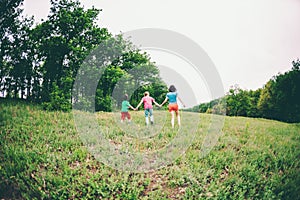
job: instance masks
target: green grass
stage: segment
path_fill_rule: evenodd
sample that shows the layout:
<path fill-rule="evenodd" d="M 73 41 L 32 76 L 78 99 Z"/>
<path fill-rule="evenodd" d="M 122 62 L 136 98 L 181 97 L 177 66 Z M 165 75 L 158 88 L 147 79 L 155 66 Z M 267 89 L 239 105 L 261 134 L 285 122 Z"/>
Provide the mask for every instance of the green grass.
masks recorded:
<path fill-rule="evenodd" d="M 300 124 L 289 124 L 271 120 L 237 117 L 226 117 L 222 133 L 210 152 L 205 157 L 203 153 L 204 142 L 208 142 L 216 136 L 209 132 L 212 115 L 189 113 L 182 113 L 182 126 L 179 130 L 177 126 L 173 131 L 169 124 L 170 117 L 166 110 L 154 110 L 155 126 L 145 129 L 143 111 L 131 112 L 133 119 L 132 124 L 120 124 L 118 114 L 100 112 L 92 116 L 105 139 L 119 152 L 123 151 L 138 152 L 142 154 L 163 151 L 164 147 L 172 142 L 188 147 L 187 151 L 183 154 L 174 151 L 175 157 L 171 157 L 173 162 L 161 163 L 159 169 L 143 171 L 148 165 L 141 159 L 140 171 L 136 173 L 129 170 L 132 166 L 137 168 L 137 165 L 119 162 L 117 167 L 112 167 L 113 160 L 106 165 L 99 161 L 103 155 L 89 152 L 98 152 L 102 147 L 97 138 L 97 132 L 92 131 L 88 134 L 79 134 L 80 122 L 76 121 L 76 127 L 72 113 L 54 112 L 47 112 L 34 105 L 23 102 L 0 99 L 0 199 L 299 199 L 300 183 Z M 118 170 L 123 163 L 127 171 Z M 88 116 L 82 119 L 82 123 L 88 120 Z"/>

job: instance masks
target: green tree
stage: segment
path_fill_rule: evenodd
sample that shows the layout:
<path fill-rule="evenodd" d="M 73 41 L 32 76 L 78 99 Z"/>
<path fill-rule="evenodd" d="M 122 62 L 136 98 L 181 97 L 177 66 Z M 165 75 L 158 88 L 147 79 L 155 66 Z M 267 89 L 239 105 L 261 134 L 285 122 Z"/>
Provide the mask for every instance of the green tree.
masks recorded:
<path fill-rule="evenodd" d="M 104 28 L 100 28 L 95 22 L 101 10 L 93 8 L 86 10 L 81 6 L 79 0 L 51 0 L 50 13 L 45 21 L 33 27 L 33 18 L 20 18 L 22 11 L 20 7 L 22 0 L 1 1 L 1 14 L 0 34 L 1 38 L 0 59 L 1 68 L 0 73 L 0 90 L 9 97 L 22 98 L 42 103 L 47 110 L 70 110 L 72 101 L 88 105 L 95 101 L 96 110 L 111 111 L 112 94 L 122 77 L 126 77 L 126 90 L 133 89 L 133 101 L 139 101 L 142 91 L 147 89 L 154 95 L 162 99 L 161 94 L 165 87 L 159 76 L 159 72 L 156 66 L 150 62 L 149 56 L 141 51 L 120 35 L 114 37 Z M 72 92 L 77 74 L 81 75 L 85 73 L 86 80 L 81 79 Z M 98 81 L 98 85 L 95 87 L 88 83 L 91 80 Z M 100 46 L 105 47 L 95 54 L 91 53 Z M 93 59 L 86 61 L 87 56 Z M 99 74 L 103 76 L 98 78 Z M 95 56 L 95 59 L 90 56 Z"/>
<path fill-rule="evenodd" d="M 127 46 L 130 50 L 122 54 L 119 59 L 112 63 L 119 65 L 117 66 L 111 66 L 107 67 L 101 78 L 97 89 L 96 104 L 97 109 L 95 110 L 111 111 L 111 107 L 113 102 L 116 104 L 117 108 L 120 107 L 121 102 L 125 93 L 126 93 L 131 97 L 130 102 L 134 105 L 138 103 L 143 95 L 144 91 L 148 90 L 152 96 L 161 100 L 163 95 L 165 91 L 166 85 L 164 84 L 159 76 L 159 71 L 155 64 L 151 62 L 149 56 L 145 53 L 141 52 L 133 46 L 128 41 Z"/>
<path fill-rule="evenodd" d="M 299 122 L 300 120 L 300 70 L 299 71 L 300 61 L 298 60 L 292 62 L 293 66 L 291 70 L 283 74 L 279 74 L 275 76 L 270 80 L 268 82 L 264 87 L 261 94 L 258 104 L 259 111 L 261 112 L 263 117 L 289 122 Z"/>
<path fill-rule="evenodd" d="M 236 86 L 230 89 L 228 94 L 226 96 L 226 101 L 227 105 L 226 110 L 226 114 L 230 116 L 247 116 L 250 106 L 250 99 L 247 92 L 243 90 L 236 85 Z"/>
<path fill-rule="evenodd" d="M 15 29 L 16 33 L 12 34 L 13 39 L 11 41 L 11 50 L 9 56 L 9 60 L 7 63 L 10 67 L 9 71 L 10 83 L 7 87 L 7 90 L 13 92 L 13 98 L 19 98 L 24 99 L 25 97 L 30 96 L 30 90 L 32 85 L 33 67 L 32 63 L 33 57 L 33 46 L 32 41 L 30 37 L 30 30 L 33 24 L 33 20 L 24 18 L 16 22 Z"/>
<path fill-rule="evenodd" d="M 40 53 L 39 57 L 42 63 L 40 71 L 43 73 L 42 90 L 42 100 L 45 102 L 53 101 L 51 94 L 52 92 L 56 93 L 57 87 L 62 91 L 58 94 L 71 94 L 72 84 L 65 84 L 71 78 L 73 82 L 75 78 L 80 65 L 92 49 L 96 47 L 100 43 L 111 36 L 106 29 L 98 27 L 95 22 L 100 11 L 100 10 L 93 8 L 86 10 L 81 6 L 79 1 L 61 0 L 51 0 L 51 12 L 46 21 L 36 27 L 35 32 L 35 39 L 38 40 Z M 71 103 L 70 95 L 64 95 L 65 101 Z"/>
<path fill-rule="evenodd" d="M 11 54 L 14 49 L 12 44 L 13 44 L 17 36 L 20 22 L 19 18 L 22 12 L 22 10 L 18 7 L 22 4 L 23 0 L 2 0 L 0 3 L 0 89 L 3 93 L 7 92 L 9 93 L 8 96 L 13 96 L 13 94 L 10 94 L 9 91 L 13 89 L 10 86 L 14 84 L 14 80 L 10 75 L 12 65 L 11 60 Z"/>
<path fill-rule="evenodd" d="M 112 111 L 112 101 L 111 97 L 113 90 L 115 86 L 118 82 L 119 80 L 126 72 L 119 67 L 120 66 L 115 66 L 111 65 L 106 68 L 99 82 L 96 93 L 96 101 L 95 103 L 96 111 Z"/>
<path fill-rule="evenodd" d="M 274 115 L 275 106 L 275 102 L 272 101 L 274 100 L 273 97 L 275 92 L 274 89 L 275 79 L 274 77 L 268 81 L 264 86 L 262 89 L 260 97 L 258 103 L 258 107 L 260 114 L 261 112 L 262 117 L 269 118 Z"/>
<path fill-rule="evenodd" d="M 247 113 L 247 117 L 261 117 L 261 114 L 259 113 L 258 104 L 260 97 L 262 89 L 260 88 L 258 89 L 253 91 L 253 90 L 248 91 L 248 94 L 250 102 L 249 103 L 249 107 Z"/>

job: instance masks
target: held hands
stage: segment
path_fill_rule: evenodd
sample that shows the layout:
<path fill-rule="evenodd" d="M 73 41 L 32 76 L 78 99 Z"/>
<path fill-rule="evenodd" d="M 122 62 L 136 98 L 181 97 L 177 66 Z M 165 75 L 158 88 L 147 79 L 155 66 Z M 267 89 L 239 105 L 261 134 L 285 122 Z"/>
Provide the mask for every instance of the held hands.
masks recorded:
<path fill-rule="evenodd" d="M 162 104 L 158 104 L 157 102 L 156 106 L 160 108 L 162 107 Z"/>

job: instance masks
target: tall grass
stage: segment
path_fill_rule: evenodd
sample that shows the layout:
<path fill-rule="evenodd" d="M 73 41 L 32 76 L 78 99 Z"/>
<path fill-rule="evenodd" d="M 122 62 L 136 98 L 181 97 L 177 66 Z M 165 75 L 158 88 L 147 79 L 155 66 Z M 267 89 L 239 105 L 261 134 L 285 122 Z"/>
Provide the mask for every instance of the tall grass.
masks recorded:
<path fill-rule="evenodd" d="M 270 120 L 238 117 L 226 117 L 222 132 L 216 144 L 206 157 L 201 156 L 203 149 L 203 143 L 208 136 L 208 131 L 211 120 L 211 115 L 182 113 L 182 133 L 188 134 L 193 131 L 192 139 L 183 144 L 189 146 L 185 153 L 177 156 L 174 161 L 155 170 L 136 173 L 118 170 L 99 161 L 82 140 L 82 136 L 77 131 L 72 113 L 54 112 L 45 112 L 37 106 L 22 102 L 9 101 L 0 98 L 0 198 L 9 199 L 299 199 L 300 183 L 300 124 L 289 124 Z M 178 137 L 178 126 L 174 130 L 170 126 L 170 117 L 167 111 L 154 111 L 156 125 L 149 129 L 145 129 L 143 112 L 131 112 L 133 119 L 132 124 L 119 124 L 119 113 L 97 113 L 95 119 L 105 137 L 112 145 L 129 149 L 133 151 L 145 153 L 160 150 Z M 98 143 L 94 140 L 93 146 Z"/>

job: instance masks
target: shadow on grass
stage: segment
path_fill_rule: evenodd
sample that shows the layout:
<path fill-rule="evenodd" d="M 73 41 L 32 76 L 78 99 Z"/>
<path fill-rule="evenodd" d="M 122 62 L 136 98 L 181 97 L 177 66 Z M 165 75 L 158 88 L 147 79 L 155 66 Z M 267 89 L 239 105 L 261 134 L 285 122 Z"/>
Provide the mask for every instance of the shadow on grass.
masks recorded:
<path fill-rule="evenodd" d="M 300 170 L 298 170 L 298 173 L 296 172 L 293 173 L 291 177 L 288 177 L 286 178 L 287 182 L 283 183 L 275 188 L 275 193 L 281 196 L 281 199 L 288 200 L 292 200 L 290 199 L 296 200 L 300 200 L 299 191 L 300 193 Z"/>
<path fill-rule="evenodd" d="M 11 184 L 5 183 L 0 183 L 0 199 L 22 199 L 21 194 L 17 186 Z"/>

